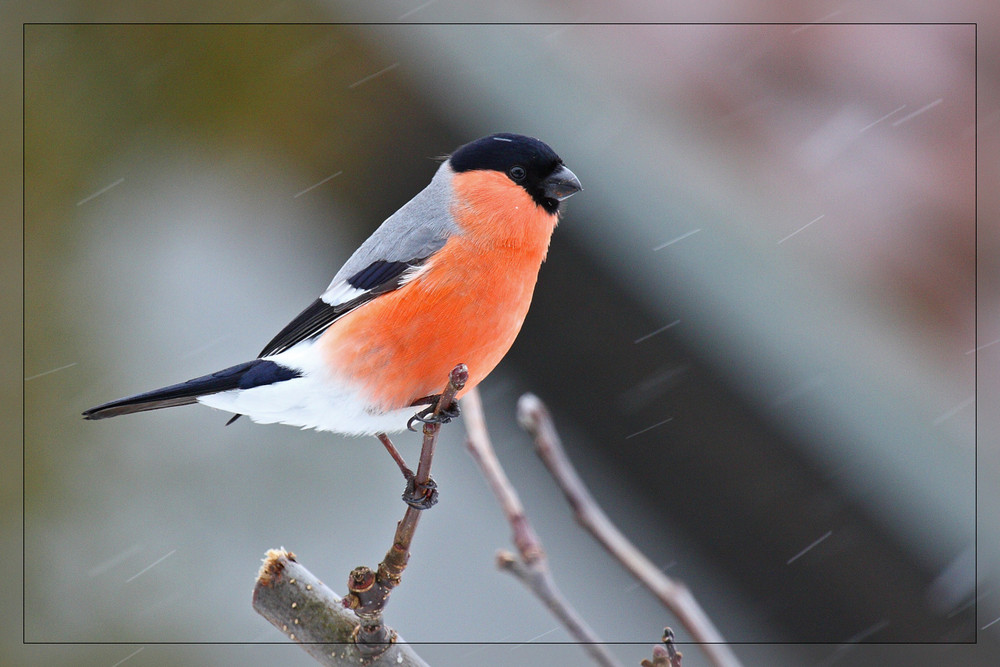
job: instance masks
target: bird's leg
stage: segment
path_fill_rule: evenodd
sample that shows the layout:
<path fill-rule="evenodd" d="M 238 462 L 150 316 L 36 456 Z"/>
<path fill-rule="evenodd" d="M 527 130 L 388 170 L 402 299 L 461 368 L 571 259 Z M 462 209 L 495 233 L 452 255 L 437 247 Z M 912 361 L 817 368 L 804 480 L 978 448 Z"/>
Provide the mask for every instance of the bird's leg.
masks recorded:
<path fill-rule="evenodd" d="M 380 431 L 376 436 L 396 463 L 405 479 L 409 480 L 414 477 L 414 473 L 406 464 L 404 460 L 386 433 Z"/>
<path fill-rule="evenodd" d="M 440 398 L 440 394 L 419 398 L 411 405 L 421 405 L 429 402 L 430 405 L 421 410 L 408 420 L 407 424 L 407 428 L 412 431 L 416 431 L 412 424 L 416 422 L 438 424 L 445 424 L 456 418 L 461 414 L 458 401 L 454 401 L 447 407 L 435 414 L 435 409 Z"/>
<path fill-rule="evenodd" d="M 436 484 L 432 479 L 428 479 L 427 483 L 418 488 L 413 471 L 409 468 L 387 434 L 380 432 L 376 436 L 396 463 L 404 477 L 406 481 L 406 487 L 402 495 L 403 501 L 415 509 L 421 510 L 430 508 L 437 503 L 438 495 Z"/>

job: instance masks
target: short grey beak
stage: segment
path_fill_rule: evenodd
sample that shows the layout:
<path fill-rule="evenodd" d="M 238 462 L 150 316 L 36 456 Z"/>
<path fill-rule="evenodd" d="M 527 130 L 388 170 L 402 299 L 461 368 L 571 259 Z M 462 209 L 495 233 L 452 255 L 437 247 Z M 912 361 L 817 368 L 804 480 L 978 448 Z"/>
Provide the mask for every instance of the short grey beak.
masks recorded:
<path fill-rule="evenodd" d="M 574 173 L 565 166 L 560 165 L 555 171 L 546 178 L 543 182 L 544 193 L 546 197 L 559 201 L 563 201 L 582 189 L 582 185 Z"/>

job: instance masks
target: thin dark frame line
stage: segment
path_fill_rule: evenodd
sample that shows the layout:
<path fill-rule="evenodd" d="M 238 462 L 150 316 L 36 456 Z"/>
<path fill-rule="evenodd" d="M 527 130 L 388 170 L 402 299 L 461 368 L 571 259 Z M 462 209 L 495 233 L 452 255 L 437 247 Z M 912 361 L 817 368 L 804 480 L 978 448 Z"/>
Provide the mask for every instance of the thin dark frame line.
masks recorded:
<path fill-rule="evenodd" d="M 800 26 L 972 26 L 974 31 L 974 137 L 973 156 L 974 178 L 974 349 L 979 347 L 979 321 L 978 166 L 979 125 L 978 106 L 979 78 L 978 21 L 859 22 L 834 21 L 806 22 L 644 22 L 640 21 L 596 22 L 529 21 L 523 22 L 423 21 L 281 22 L 230 22 L 138 21 L 134 22 L 42 21 L 27 21 L 22 23 L 21 53 L 22 57 L 22 188 L 21 326 L 22 330 L 21 407 L 22 442 L 21 453 L 22 482 L 21 497 L 22 568 L 22 645 L 136 645 L 173 646 L 226 645 L 295 645 L 287 642 L 201 641 L 197 642 L 75 641 L 28 641 L 26 622 L 26 387 L 23 364 L 26 357 L 25 317 L 26 313 L 26 77 L 26 35 L 28 26 L 356 26 L 480 26 L 484 27 L 543 26 Z M 978 556 L 979 546 L 978 480 L 979 462 L 978 435 L 978 401 L 979 373 L 978 354 L 974 355 L 973 371 L 974 395 L 976 399 L 973 404 L 974 471 L 974 492 L 978 501 L 974 504 L 974 551 Z M 868 641 L 859 643 L 866 645 L 963 645 L 978 643 L 979 625 L 978 586 L 979 579 L 978 558 L 974 559 L 976 594 L 974 602 L 974 639 L 964 642 L 942 642 L 922 641 L 890 642 Z M 783 645 L 844 646 L 844 642 L 813 642 L 729 641 L 725 645 Z M 524 642 L 407 642 L 400 643 L 419 645 L 523 645 Z M 649 640 L 638 642 L 607 641 L 598 643 L 610 645 L 644 645 L 657 643 Z M 536 645 L 580 645 L 586 642 L 540 642 L 529 642 Z M 699 642 L 675 642 L 680 645 L 695 645 Z M 296 642 L 302 644 L 327 642 Z"/>
<path fill-rule="evenodd" d="M 978 106 L 979 78 L 978 51 L 978 23 L 974 23 L 974 143 L 973 147 L 974 177 L 974 234 L 973 309 L 974 349 L 979 348 L 979 306 L 978 283 L 979 279 L 978 252 L 979 247 L 978 240 L 978 192 L 979 174 L 978 147 L 979 143 L 978 132 L 979 125 Z M 979 504 L 974 502 L 974 566 L 975 586 L 973 594 L 974 636 L 977 642 L 980 633 L 979 608 L 978 603 L 979 597 L 978 588 L 980 579 L 978 566 L 979 542 Z M 978 502 L 978 473 L 979 469 L 978 421 L 978 353 L 973 354 L 973 394 L 976 398 L 973 403 L 974 475 L 974 492 Z"/>
<path fill-rule="evenodd" d="M 814 22 L 670 22 L 614 21 L 586 22 L 534 21 L 518 22 L 514 21 L 492 22 L 460 21 L 456 22 L 438 21 L 374 21 L 318 22 L 290 21 L 286 22 L 234 21 L 200 22 L 170 21 L 157 22 L 153 21 L 118 22 L 92 21 L 39 21 L 23 23 L 28 25 L 141 26 L 406 26 L 573 26 L 776 26 L 907 26 L 979 25 L 974 21 L 867 22 L 832 21 Z"/>
<path fill-rule="evenodd" d="M 27 643 L 26 632 L 26 553 L 25 549 L 26 539 L 26 386 L 24 379 L 24 365 L 26 357 L 26 331 L 25 327 L 26 311 L 26 182 L 26 64 L 26 34 L 28 24 L 22 24 L 22 40 L 21 44 L 22 64 L 22 126 L 21 130 L 22 160 L 22 186 L 21 190 L 22 212 L 22 236 L 21 279 L 22 283 L 21 306 L 22 351 L 21 360 L 22 366 L 19 375 L 22 379 L 21 384 L 21 429 L 22 433 L 21 464 L 22 474 L 21 487 L 22 577 L 22 644 Z"/>
<path fill-rule="evenodd" d="M 354 642 L 282 641 L 231 641 L 217 640 L 195 641 L 147 641 L 131 640 L 127 641 L 53 641 L 41 642 L 37 641 L 25 642 L 26 645 L 109 646 L 202 646 L 229 645 L 236 646 L 259 645 L 354 645 Z M 701 642 L 690 640 L 674 640 L 677 646 L 734 645 L 755 645 L 840 646 L 863 645 L 889 646 L 898 645 L 943 646 L 976 644 L 976 641 L 960 642 L 908 641 L 837 642 L 833 641 L 767 641 L 761 640 L 747 641 Z M 433 646 L 444 645 L 467 646 L 522 646 L 529 645 L 554 646 L 609 645 L 632 646 L 645 646 L 659 643 L 654 639 L 634 641 L 624 641 L 620 640 L 593 642 L 563 641 L 480 641 L 470 640 L 426 641 L 396 641 L 391 643 L 401 645 L 420 645 Z"/>

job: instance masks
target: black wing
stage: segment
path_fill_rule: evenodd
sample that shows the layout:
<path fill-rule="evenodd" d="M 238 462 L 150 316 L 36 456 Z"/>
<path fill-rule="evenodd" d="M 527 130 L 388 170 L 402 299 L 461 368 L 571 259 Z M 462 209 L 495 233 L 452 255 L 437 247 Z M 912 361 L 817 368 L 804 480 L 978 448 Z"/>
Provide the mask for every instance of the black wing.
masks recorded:
<path fill-rule="evenodd" d="M 275 336 L 264 348 L 258 356 L 263 357 L 279 353 L 302 341 L 320 334 L 334 321 L 353 309 L 401 286 L 407 270 L 418 267 L 424 263 L 427 257 L 408 261 L 393 261 L 377 260 L 346 280 L 347 284 L 355 290 L 364 290 L 359 295 L 340 303 L 330 304 L 320 298 L 313 302 Z"/>

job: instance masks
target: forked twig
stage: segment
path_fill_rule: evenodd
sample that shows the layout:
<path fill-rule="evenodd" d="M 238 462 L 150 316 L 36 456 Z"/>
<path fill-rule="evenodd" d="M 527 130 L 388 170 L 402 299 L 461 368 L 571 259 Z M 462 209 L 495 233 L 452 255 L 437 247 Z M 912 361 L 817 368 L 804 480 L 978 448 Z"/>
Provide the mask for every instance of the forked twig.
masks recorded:
<path fill-rule="evenodd" d="M 253 591 L 253 608 L 290 639 L 298 644 L 320 664 L 329 667 L 355 667 L 361 663 L 371 667 L 428 667 L 416 653 L 410 645 L 398 640 L 377 658 L 368 661 L 353 639 L 359 625 L 355 614 L 344 608 L 339 597 L 296 560 L 294 554 L 281 549 L 268 551 Z"/>
<path fill-rule="evenodd" d="M 356 636 L 356 643 L 363 654 L 373 657 L 381 654 L 395 639 L 395 632 L 383 623 L 383 611 L 393 589 L 399 584 L 410 555 L 409 551 L 422 511 L 411 505 L 407 508 L 401 521 L 397 524 L 392 545 L 374 572 L 366 566 L 356 567 L 350 574 L 348 582 L 349 593 L 343 600 L 344 606 L 354 611 L 360 623 Z M 436 443 L 442 423 L 431 420 L 423 424 L 423 442 L 417 470 L 412 483 L 417 489 L 428 488 L 431 466 Z M 468 379 L 468 370 L 465 364 L 460 364 L 451 371 L 448 384 L 438 400 L 433 414 L 434 418 L 454 403 L 456 394 L 463 388 Z M 389 439 L 382 434 L 379 439 Z"/>
<path fill-rule="evenodd" d="M 677 617 L 713 663 L 719 667 L 737 667 L 740 663 L 719 632 L 686 586 L 668 577 L 628 540 L 606 516 L 580 479 L 566 455 L 547 409 L 539 398 L 532 394 L 525 394 L 518 401 L 518 421 L 534 438 L 537 452 L 555 479 L 574 511 L 577 521 L 585 528 Z"/>
<path fill-rule="evenodd" d="M 554 582 L 542 545 L 525 514 L 518 496 L 506 475 L 494 452 L 486 427 L 481 401 L 477 390 L 473 389 L 463 399 L 464 420 L 467 432 L 467 446 L 497 498 L 512 528 L 514 541 L 520 555 L 520 561 L 514 554 L 502 549 L 497 556 L 498 567 L 513 574 L 541 600 L 598 664 L 608 667 L 620 665 L 616 659 L 570 604 L 565 600 Z"/>
<path fill-rule="evenodd" d="M 422 511 L 411 503 L 396 528 L 392 545 L 375 573 L 368 567 L 356 567 L 350 574 L 348 585 L 350 593 L 341 599 L 294 559 L 294 555 L 283 550 L 270 550 L 259 574 L 253 597 L 254 609 L 307 651 L 322 664 L 339 667 L 362 664 L 372 667 L 399 665 L 406 667 L 427 667 L 409 646 L 398 643 L 398 634 L 383 623 L 383 612 L 391 591 L 398 585 L 409 558 L 409 550 Z M 418 468 L 411 481 L 414 490 L 431 490 L 430 469 L 441 423 L 433 419 L 454 403 L 455 397 L 468 380 L 468 369 L 461 363 L 450 374 L 448 384 L 438 401 L 431 418 L 424 422 L 423 433 L 424 437 Z M 387 436 L 379 433 L 379 438 L 392 454 L 395 450 Z M 394 457 L 402 470 L 409 472 L 397 451 Z"/>

